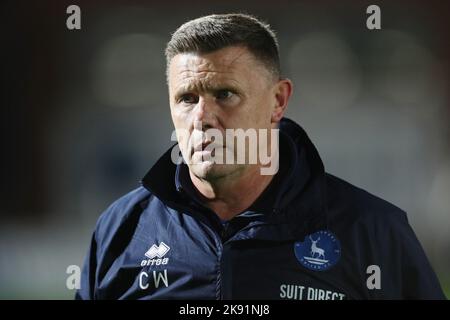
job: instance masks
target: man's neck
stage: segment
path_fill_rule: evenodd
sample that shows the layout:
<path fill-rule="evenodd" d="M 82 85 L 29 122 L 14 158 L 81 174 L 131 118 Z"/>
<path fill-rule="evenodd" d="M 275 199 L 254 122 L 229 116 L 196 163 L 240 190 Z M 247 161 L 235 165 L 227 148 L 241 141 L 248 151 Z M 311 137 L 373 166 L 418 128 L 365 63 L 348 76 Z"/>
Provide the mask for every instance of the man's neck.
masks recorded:
<path fill-rule="evenodd" d="M 205 205 L 212 210 L 223 220 L 229 220 L 251 206 L 267 187 L 273 179 L 274 175 L 261 175 L 259 166 L 252 166 L 246 168 L 240 172 L 236 173 L 237 177 L 230 176 L 215 180 L 213 182 L 198 178 L 189 170 L 190 177 L 193 184 L 199 193 Z"/>

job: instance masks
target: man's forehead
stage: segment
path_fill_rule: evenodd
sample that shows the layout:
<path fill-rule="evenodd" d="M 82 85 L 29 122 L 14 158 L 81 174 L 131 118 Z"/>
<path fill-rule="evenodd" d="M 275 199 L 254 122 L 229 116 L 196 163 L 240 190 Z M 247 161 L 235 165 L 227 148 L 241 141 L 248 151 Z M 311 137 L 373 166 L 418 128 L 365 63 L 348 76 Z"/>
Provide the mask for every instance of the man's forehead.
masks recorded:
<path fill-rule="evenodd" d="M 188 75 L 206 73 L 231 74 L 244 68 L 249 64 L 251 59 L 253 58 L 250 52 L 245 47 L 228 47 L 209 53 L 183 53 L 175 56 L 170 63 L 170 75 L 177 77 L 184 77 Z"/>

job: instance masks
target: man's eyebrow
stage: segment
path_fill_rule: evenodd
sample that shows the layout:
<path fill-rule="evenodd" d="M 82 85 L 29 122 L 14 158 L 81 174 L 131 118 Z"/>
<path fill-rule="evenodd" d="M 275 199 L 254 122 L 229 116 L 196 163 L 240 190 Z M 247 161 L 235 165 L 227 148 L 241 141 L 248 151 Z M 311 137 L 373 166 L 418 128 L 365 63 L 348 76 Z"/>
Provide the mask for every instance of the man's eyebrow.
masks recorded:
<path fill-rule="evenodd" d="M 222 90 L 228 90 L 239 93 L 241 91 L 238 87 L 237 85 L 230 83 L 223 83 L 219 84 L 200 84 L 202 85 L 194 84 L 189 84 L 180 86 L 175 92 L 175 97 L 177 98 L 185 94 L 196 92 L 211 93 L 215 93 Z"/>

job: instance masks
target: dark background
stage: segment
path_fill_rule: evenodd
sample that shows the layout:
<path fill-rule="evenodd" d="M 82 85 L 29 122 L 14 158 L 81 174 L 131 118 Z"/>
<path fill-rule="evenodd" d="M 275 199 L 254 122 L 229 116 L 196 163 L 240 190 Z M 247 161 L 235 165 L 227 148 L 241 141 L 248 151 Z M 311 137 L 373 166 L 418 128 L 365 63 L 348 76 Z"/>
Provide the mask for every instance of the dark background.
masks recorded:
<path fill-rule="evenodd" d="M 278 33 L 283 73 L 294 81 L 294 94 L 287 114 L 304 127 L 319 150 L 327 170 L 395 204 L 405 210 L 443 285 L 448 288 L 450 280 L 450 107 L 448 91 L 449 81 L 449 3 L 442 1 L 267 1 L 169 1 L 162 3 L 146 1 L 2 1 L 0 20 L 2 80 L 1 120 L 0 247 L 0 298 L 72 298 L 73 292 L 65 287 L 67 265 L 81 265 L 97 218 L 106 207 L 119 196 L 138 186 L 139 180 L 171 143 L 170 138 L 172 130 L 165 79 L 164 47 L 172 32 L 185 21 L 210 13 L 243 12 L 254 14 L 268 21 Z M 371 3 L 381 7 L 381 30 L 368 30 L 366 8 Z M 66 9 L 71 3 L 81 7 L 81 30 L 68 30 Z"/>

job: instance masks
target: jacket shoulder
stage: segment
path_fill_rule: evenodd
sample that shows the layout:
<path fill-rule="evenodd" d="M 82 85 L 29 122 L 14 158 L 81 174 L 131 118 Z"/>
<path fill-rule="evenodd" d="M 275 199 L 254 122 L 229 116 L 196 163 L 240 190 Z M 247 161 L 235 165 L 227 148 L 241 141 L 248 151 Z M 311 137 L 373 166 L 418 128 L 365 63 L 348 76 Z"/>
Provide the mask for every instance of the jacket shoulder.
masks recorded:
<path fill-rule="evenodd" d="M 379 222 L 383 223 L 387 222 L 408 223 L 406 212 L 395 205 L 379 197 L 372 194 L 367 191 L 333 175 L 327 173 L 326 175 L 327 195 L 329 207 L 337 209 L 336 212 L 345 212 L 346 215 L 351 215 L 353 221 Z"/>
<path fill-rule="evenodd" d="M 386 299 L 445 299 L 437 278 L 420 243 L 408 221 L 406 212 L 394 205 L 368 192 L 332 175 L 327 174 L 327 188 L 330 219 L 341 233 L 342 238 L 346 239 L 348 248 L 351 248 L 354 259 L 365 262 L 361 265 L 378 264 L 387 278 L 382 297 L 374 292 L 372 297 Z"/>
<path fill-rule="evenodd" d="M 97 222 L 95 232 L 97 240 L 100 243 L 113 236 L 122 225 L 129 224 L 130 219 L 134 220 L 138 219 L 143 210 L 145 209 L 152 195 L 148 190 L 141 186 L 140 186 L 121 197 L 112 203 L 100 216 Z"/>

